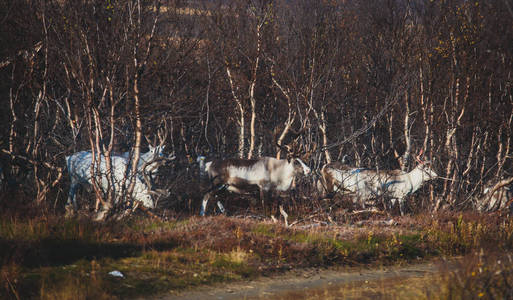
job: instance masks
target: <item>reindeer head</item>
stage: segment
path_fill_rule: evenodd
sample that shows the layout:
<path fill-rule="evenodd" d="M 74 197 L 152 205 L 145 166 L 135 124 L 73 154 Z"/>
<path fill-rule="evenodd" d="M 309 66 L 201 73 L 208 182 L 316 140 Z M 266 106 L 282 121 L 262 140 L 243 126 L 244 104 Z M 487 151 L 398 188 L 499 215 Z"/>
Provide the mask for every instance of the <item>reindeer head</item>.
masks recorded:
<path fill-rule="evenodd" d="M 431 162 L 429 161 L 423 161 L 422 158 L 423 153 L 423 149 L 421 149 L 418 154 L 418 155 L 415 156 L 415 159 L 418 163 L 417 169 L 418 168 L 423 171 L 424 174 L 428 176 L 429 179 L 432 179 L 438 177 L 437 173 L 431 168 Z"/>
<path fill-rule="evenodd" d="M 207 173 L 207 167 L 205 162 L 206 158 L 205 156 L 199 155 L 196 160 L 199 166 L 199 171 L 200 177 L 206 177 Z"/>
<path fill-rule="evenodd" d="M 164 154 L 165 145 L 159 145 L 155 146 L 149 145 L 149 150 L 148 152 L 150 157 L 153 159 L 166 156 Z"/>
<path fill-rule="evenodd" d="M 293 161 L 295 172 L 297 175 L 301 174 L 306 176 L 310 174 L 311 170 L 300 158 L 294 158 Z"/>
<path fill-rule="evenodd" d="M 310 149 L 306 149 L 306 147 L 299 142 L 298 138 L 286 145 L 281 145 L 277 143 L 276 144 L 280 150 L 285 152 L 287 161 L 290 162 L 296 158 L 300 158 L 305 161 L 309 160 L 311 155 L 316 151 L 317 144 L 314 143 L 312 147 Z"/>
<path fill-rule="evenodd" d="M 145 185 L 145 189 L 135 189 L 133 195 L 134 199 L 141 202 L 145 207 L 151 209 L 155 208 L 155 204 L 152 195 L 153 191 L 149 190 Z"/>
<path fill-rule="evenodd" d="M 153 137 L 153 141 L 149 136 L 145 136 L 145 138 L 148 143 L 149 150 L 147 153 L 148 157 L 151 159 L 161 158 L 165 156 L 164 153 L 165 145 L 164 145 L 168 135 L 168 131 L 167 126 L 165 123 L 163 127 L 158 129 L 157 131 L 157 135 Z M 157 137 L 158 139 L 158 145 L 157 142 Z"/>

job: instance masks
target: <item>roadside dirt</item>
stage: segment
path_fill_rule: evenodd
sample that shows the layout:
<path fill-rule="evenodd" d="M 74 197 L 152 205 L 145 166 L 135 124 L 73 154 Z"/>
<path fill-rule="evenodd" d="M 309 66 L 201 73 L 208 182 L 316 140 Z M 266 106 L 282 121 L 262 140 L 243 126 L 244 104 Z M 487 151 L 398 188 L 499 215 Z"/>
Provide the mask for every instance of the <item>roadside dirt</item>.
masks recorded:
<path fill-rule="evenodd" d="M 213 299 L 307 299 L 338 299 L 338 296 L 326 297 L 335 294 L 345 286 L 362 290 L 375 286 L 383 288 L 384 286 L 397 284 L 402 285 L 410 285 L 414 281 L 422 284 L 440 272 L 439 263 L 432 262 L 418 264 L 399 266 L 382 267 L 378 269 L 358 269 L 354 268 L 338 269 L 320 269 L 294 270 L 282 275 L 277 275 L 269 277 L 263 277 L 252 281 L 231 283 L 213 286 L 198 287 L 193 290 L 185 291 L 179 293 L 173 292 L 153 298 L 166 300 L 171 299 L 194 300 Z M 372 292 L 367 291 L 366 298 L 375 296 Z M 378 288 L 375 293 L 380 293 Z"/>

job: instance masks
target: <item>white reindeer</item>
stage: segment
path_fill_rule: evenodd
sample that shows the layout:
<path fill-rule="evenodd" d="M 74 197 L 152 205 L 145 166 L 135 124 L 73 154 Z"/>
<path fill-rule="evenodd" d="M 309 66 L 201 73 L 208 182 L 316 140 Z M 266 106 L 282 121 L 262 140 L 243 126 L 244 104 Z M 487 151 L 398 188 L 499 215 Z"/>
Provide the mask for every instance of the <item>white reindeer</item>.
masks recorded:
<path fill-rule="evenodd" d="M 164 127 L 157 130 L 156 136 L 152 140 L 147 136 L 144 137 L 148 143 L 149 152 L 141 153 L 139 157 L 137 169 L 138 173 L 146 180 L 149 178 L 151 182 L 145 182 L 149 185 L 153 185 L 153 180 L 155 179 L 155 175 L 160 167 L 167 162 L 175 159 L 176 157 L 173 155 L 166 156 L 164 153 L 165 147 L 164 143 L 167 138 L 168 134 L 168 130 L 166 125 L 164 122 Z M 133 158 L 130 152 L 125 152 L 120 155 L 131 163 Z M 152 146 L 157 144 L 157 137 L 159 142 L 157 146 Z"/>
<path fill-rule="evenodd" d="M 406 196 L 412 194 L 421 187 L 423 183 L 435 178 L 439 176 L 430 168 L 430 163 L 421 161 L 420 154 L 417 157 L 418 164 L 414 169 L 409 172 L 404 172 L 400 170 L 384 170 L 378 171 L 370 169 L 356 168 L 345 167 L 341 169 L 328 164 L 322 168 L 322 182 L 323 188 L 326 193 L 349 193 L 361 202 L 362 206 L 365 207 L 365 200 L 369 200 L 381 196 L 388 196 L 391 200 L 391 205 L 395 205 L 398 201 L 401 215 L 404 215 L 404 204 L 406 200 Z"/>
<path fill-rule="evenodd" d="M 207 204 L 210 197 L 220 191 L 225 189 L 229 191 L 241 194 L 245 192 L 252 187 L 258 187 L 260 194 L 260 198 L 263 204 L 264 198 L 264 192 L 273 191 L 284 192 L 295 186 L 295 180 L 297 176 L 301 174 L 308 175 L 310 172 L 310 168 L 298 158 L 287 160 L 283 160 L 270 157 L 262 157 L 258 159 L 247 160 L 243 159 L 233 159 L 217 160 L 205 163 L 205 157 L 201 156 L 197 158 L 200 165 L 200 175 L 208 175 L 212 188 L 204 195 L 200 215 L 205 215 Z M 288 226 L 287 215 L 283 209 L 282 205 L 280 205 L 280 212 L 284 217 L 286 226 Z M 217 201 L 218 206 L 224 214 L 224 208 L 221 203 Z"/>
<path fill-rule="evenodd" d="M 81 185 L 91 186 L 92 182 L 91 178 L 92 154 L 90 151 L 81 151 L 66 157 L 66 164 L 70 176 L 71 182 L 68 198 L 67 206 L 71 206 L 75 209 L 77 208 L 76 197 L 76 189 Z M 100 175 L 97 179 L 101 189 L 104 193 L 110 188 L 114 191 L 114 195 L 118 197 L 122 196 L 129 184 L 129 180 L 125 178 L 130 174 L 130 165 L 128 160 L 121 156 L 111 155 L 112 167 L 110 181 L 108 177 L 105 157 L 102 154 L 100 166 Z M 145 184 L 138 174 L 134 179 L 135 185 L 132 195 L 133 200 L 140 201 L 146 208 L 155 208 L 150 187 Z M 126 186 L 122 185 L 124 181 Z M 109 181 L 111 185 L 109 188 Z"/>
<path fill-rule="evenodd" d="M 137 169 L 140 174 L 148 175 L 151 180 L 154 180 L 155 175 L 162 164 L 163 161 L 172 160 L 176 157 L 174 156 L 167 157 L 164 153 L 165 145 L 161 145 L 154 146 L 149 145 L 149 151 L 141 154 L 139 158 Z M 128 161 L 132 160 L 131 159 L 130 152 L 125 152 L 120 155 Z"/>

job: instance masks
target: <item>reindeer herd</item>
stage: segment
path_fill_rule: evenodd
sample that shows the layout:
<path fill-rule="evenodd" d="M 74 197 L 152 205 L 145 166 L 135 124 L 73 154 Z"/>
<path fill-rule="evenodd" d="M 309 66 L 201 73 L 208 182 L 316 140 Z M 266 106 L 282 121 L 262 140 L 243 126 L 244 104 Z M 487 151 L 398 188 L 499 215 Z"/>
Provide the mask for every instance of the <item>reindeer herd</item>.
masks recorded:
<path fill-rule="evenodd" d="M 205 189 L 200 212 L 201 217 L 206 214 L 208 201 L 223 191 L 244 194 L 258 189 L 263 208 L 265 199 L 283 195 L 297 188 L 300 177 L 310 179 L 301 181 L 302 184 L 312 183 L 321 198 L 331 198 L 338 194 L 352 200 L 354 204 L 364 208 L 370 202 L 376 204 L 376 200 L 382 200 L 384 209 L 391 210 L 398 202 L 401 215 L 403 215 L 406 197 L 416 191 L 426 182 L 439 177 L 429 163 L 421 160 L 422 152 L 416 158 L 418 165 L 409 172 L 398 170 L 382 170 L 354 167 L 346 163 L 334 162 L 325 164 L 319 172 L 313 172 L 307 164 L 293 153 L 289 153 L 286 160 L 272 157 L 262 157 L 255 159 L 220 159 L 208 161 L 205 156 L 197 156 L 201 183 L 206 181 L 209 185 Z M 116 155 L 111 155 L 109 160 L 104 156 L 85 151 L 78 152 L 66 157 L 66 163 L 71 181 L 68 197 L 67 210 L 77 210 L 76 193 L 78 186 L 93 186 L 93 180 L 105 195 L 109 190 L 117 200 L 127 194 L 130 179 L 129 174 L 135 173 L 131 201 L 150 209 L 155 208 L 159 197 L 166 195 L 165 191 L 153 189 L 153 180 L 158 168 L 166 162 L 173 160 L 175 156 L 165 155 L 163 143 L 156 147 L 150 146 L 149 151 L 140 155 L 136 172 L 131 172 L 133 156 L 127 152 Z M 288 226 L 287 214 L 280 203 L 279 210 Z M 216 204 L 221 212 L 226 212 L 219 199 Z"/>

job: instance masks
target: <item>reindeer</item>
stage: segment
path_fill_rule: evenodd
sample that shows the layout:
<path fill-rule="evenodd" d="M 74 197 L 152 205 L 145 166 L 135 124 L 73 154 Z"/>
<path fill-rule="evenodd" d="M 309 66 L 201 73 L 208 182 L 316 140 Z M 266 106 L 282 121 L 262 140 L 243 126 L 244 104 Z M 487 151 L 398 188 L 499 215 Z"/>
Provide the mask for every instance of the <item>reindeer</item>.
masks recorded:
<path fill-rule="evenodd" d="M 159 167 L 163 165 L 167 161 L 172 160 L 176 157 L 174 155 L 169 157 L 164 154 L 165 145 L 159 145 L 155 146 L 149 145 L 149 151 L 144 153 L 140 155 L 138 163 L 137 170 L 139 173 L 147 175 L 149 179 L 153 181 L 157 172 Z M 125 152 L 120 155 L 128 161 L 132 160 L 131 159 L 130 152 Z"/>
<path fill-rule="evenodd" d="M 164 142 L 167 137 L 168 133 L 167 128 L 162 132 L 160 129 L 157 133 L 159 141 L 159 143 L 157 146 L 152 146 L 156 144 L 156 137 L 152 142 L 146 135 L 145 137 L 148 143 L 149 151 L 144 153 L 140 155 L 138 162 L 137 170 L 140 175 L 146 175 L 149 177 L 142 177 L 145 178 L 149 178 L 152 183 L 159 168 L 167 162 L 175 159 L 176 157 L 173 155 L 166 156 L 164 153 L 165 147 Z M 131 161 L 132 157 L 130 152 L 125 152 L 120 155 L 128 161 Z"/>
<path fill-rule="evenodd" d="M 506 209 L 513 210 L 513 177 L 500 179 L 497 183 L 495 179 L 494 179 L 485 184 L 482 196 L 477 203 L 477 208 L 479 211 L 486 212 L 499 210 Z"/>
<path fill-rule="evenodd" d="M 82 185 L 88 186 L 92 185 L 91 170 L 93 157 L 91 151 L 81 151 L 66 157 L 66 164 L 70 176 L 71 182 L 68 198 L 67 207 L 71 207 L 75 210 L 77 209 L 76 196 L 76 189 Z M 127 182 L 126 178 L 130 172 L 130 164 L 128 160 L 121 156 L 111 155 L 112 168 L 111 172 L 110 181 L 107 175 L 106 158 L 102 154 L 98 180 L 100 187 L 104 192 L 108 190 L 110 184 L 115 196 L 120 197 L 126 191 L 126 187 L 122 184 Z M 149 178 L 141 178 L 140 173 L 134 178 L 135 186 L 132 194 L 132 198 L 137 201 L 142 203 L 145 208 L 154 208 L 155 206 L 152 196 L 152 194 L 158 195 L 158 192 L 150 190 L 149 182 Z M 143 173 L 143 177 L 147 176 Z"/>
<path fill-rule="evenodd" d="M 416 158 L 418 164 L 414 169 L 409 172 L 404 172 L 400 170 L 382 170 L 378 171 L 370 169 L 360 168 L 352 168 L 345 165 L 341 168 L 336 168 L 329 164 L 322 167 L 322 179 L 323 189 L 329 194 L 342 193 L 346 193 L 350 194 L 360 201 L 361 205 L 365 208 L 365 200 L 372 199 L 381 196 L 386 196 L 390 197 L 392 206 L 399 202 L 400 213 L 404 216 L 404 205 L 406 196 L 413 193 L 419 189 L 423 183 L 439 176 L 431 169 L 429 162 L 425 162 L 420 159 L 422 150 Z"/>
<path fill-rule="evenodd" d="M 311 172 L 310 168 L 299 158 L 287 159 L 277 159 L 273 157 L 264 157 L 249 160 L 243 159 L 234 159 L 216 160 L 205 163 L 205 157 L 201 156 L 197 158 L 200 166 L 200 175 L 208 176 L 212 187 L 204 196 L 200 213 L 201 217 L 205 215 L 208 202 L 211 196 L 215 195 L 222 190 L 226 190 L 240 194 L 244 193 L 252 187 L 258 187 L 260 196 L 260 200 L 264 203 L 264 192 L 274 191 L 285 192 L 294 187 L 295 183 L 296 177 L 302 174 L 307 175 Z M 281 213 L 284 217 L 286 226 L 288 226 L 287 215 L 280 204 L 279 208 Z M 217 201 L 217 205 L 223 214 L 225 211 L 221 202 Z"/>
<path fill-rule="evenodd" d="M 343 162 L 334 161 L 324 165 L 321 169 L 321 176 L 316 180 L 316 184 L 317 190 L 322 198 L 332 198 L 336 193 L 345 191 L 338 188 L 341 187 L 335 183 L 340 182 L 345 182 L 343 177 L 346 171 L 354 169 L 355 168 Z"/>

